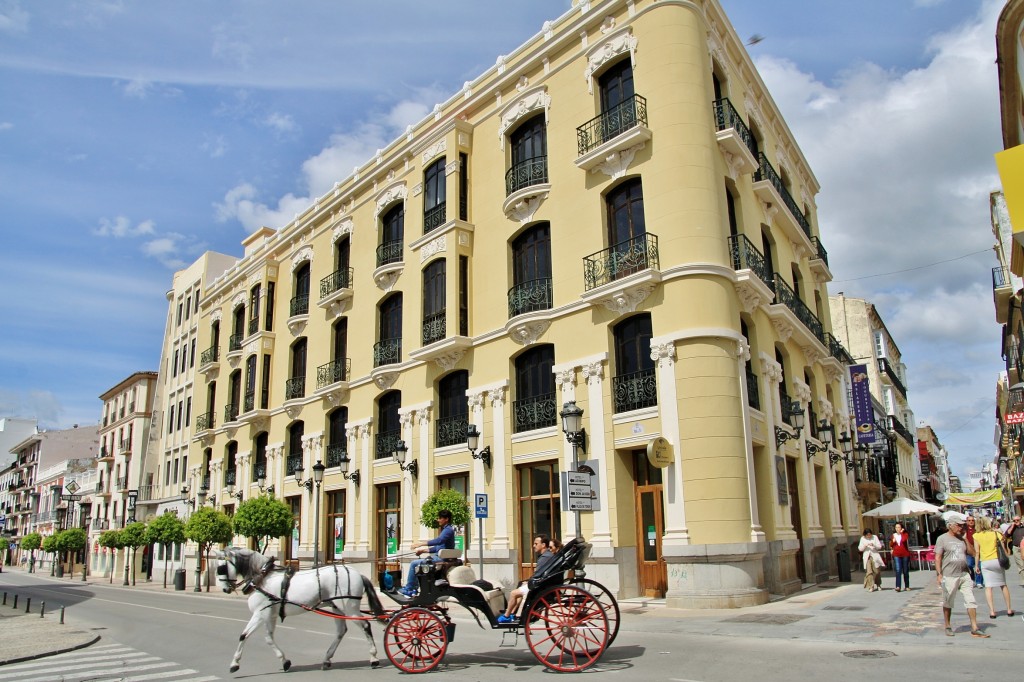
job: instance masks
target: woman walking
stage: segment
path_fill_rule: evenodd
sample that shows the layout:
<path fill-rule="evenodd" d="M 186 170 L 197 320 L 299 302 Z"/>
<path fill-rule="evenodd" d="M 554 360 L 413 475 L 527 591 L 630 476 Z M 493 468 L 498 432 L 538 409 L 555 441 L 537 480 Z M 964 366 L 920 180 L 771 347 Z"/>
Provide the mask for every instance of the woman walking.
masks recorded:
<path fill-rule="evenodd" d="M 909 547 L 909 534 L 900 523 L 896 523 L 894 530 L 889 542 L 889 546 L 892 554 L 895 574 L 895 591 L 900 593 L 902 577 L 902 589 L 910 591 L 909 580 L 909 572 L 911 553 Z"/>
<path fill-rule="evenodd" d="M 1001 542 L 1001 534 L 992 529 L 991 518 L 982 516 L 976 522 L 977 529 L 974 534 L 974 546 L 984 581 L 985 591 L 990 613 L 989 618 L 996 618 L 997 614 L 994 607 L 993 588 L 1001 588 L 1006 607 L 1006 616 L 1012 616 L 1016 613 L 1011 608 L 1010 594 L 1005 582 L 1005 570 L 999 565 L 997 543 Z"/>
<path fill-rule="evenodd" d="M 880 589 L 878 585 L 883 560 L 880 553 L 883 547 L 878 537 L 868 527 L 864 532 L 858 548 L 862 555 L 862 559 L 865 572 L 864 589 L 868 591 L 876 591 Z"/>

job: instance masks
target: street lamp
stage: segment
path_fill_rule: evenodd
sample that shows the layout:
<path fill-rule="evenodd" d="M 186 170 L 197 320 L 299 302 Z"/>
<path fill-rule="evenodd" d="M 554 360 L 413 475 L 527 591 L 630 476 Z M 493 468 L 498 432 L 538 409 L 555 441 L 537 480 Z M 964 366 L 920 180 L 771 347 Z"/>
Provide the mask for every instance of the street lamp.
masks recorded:
<path fill-rule="evenodd" d="M 574 400 L 564 403 L 560 416 L 562 420 L 562 428 L 568 442 L 572 445 L 573 453 L 574 472 L 579 472 L 579 450 L 586 452 L 586 433 L 581 421 L 585 410 L 578 407 Z M 580 512 L 577 508 L 574 512 L 575 524 L 575 537 L 582 540 L 581 518 Z"/>
<path fill-rule="evenodd" d="M 486 467 L 491 468 L 491 447 L 487 446 L 477 454 L 479 444 L 480 434 L 475 424 L 469 424 L 467 428 L 467 447 L 471 453 L 472 458 L 481 460 Z"/>
<path fill-rule="evenodd" d="M 313 478 L 315 485 L 315 506 L 314 529 L 314 569 L 319 565 L 319 532 L 320 510 L 320 491 L 326 466 L 319 460 L 313 466 Z"/>
<path fill-rule="evenodd" d="M 226 486 L 228 496 L 233 498 L 241 502 L 244 497 L 243 490 L 234 491 L 235 485 L 232 483 L 228 483 Z"/>
<path fill-rule="evenodd" d="M 138 489 L 128 490 L 127 510 L 128 512 L 128 518 L 127 522 L 131 523 L 135 522 L 135 515 L 136 505 L 139 493 Z"/>
<path fill-rule="evenodd" d="M 841 453 L 830 453 L 829 457 L 830 461 L 830 465 L 834 465 L 840 461 L 845 461 L 847 470 L 852 469 L 852 462 L 849 456 L 852 450 L 852 439 L 848 432 L 844 431 L 837 438 Z"/>
<path fill-rule="evenodd" d="M 261 467 L 257 471 L 257 485 L 261 494 L 273 495 L 274 491 L 274 485 L 272 484 L 266 487 L 266 474 L 265 469 Z"/>
<path fill-rule="evenodd" d="M 418 477 L 418 464 L 416 460 L 412 460 L 406 465 L 405 462 L 408 452 L 408 448 L 404 440 L 398 440 L 393 453 L 393 460 L 397 463 L 402 471 L 408 471 L 413 478 Z"/>
<path fill-rule="evenodd" d="M 827 452 L 829 446 L 832 442 L 833 426 L 823 418 L 818 425 L 817 435 L 818 440 L 824 445 L 819 446 L 809 441 L 805 442 L 805 448 L 807 455 L 807 460 L 811 460 L 818 452 Z"/>
<path fill-rule="evenodd" d="M 777 448 L 782 446 L 786 441 L 798 439 L 804 425 L 804 411 L 800 401 L 793 401 L 786 405 L 782 405 L 782 416 L 796 432 L 792 434 L 780 426 L 776 425 L 775 430 L 776 444 Z"/>
<path fill-rule="evenodd" d="M 353 481 L 353 482 L 357 487 L 359 485 L 360 477 L 360 473 L 358 469 L 348 473 L 351 464 L 351 460 L 345 452 L 345 456 L 342 457 L 340 461 L 340 470 L 344 479 Z"/>

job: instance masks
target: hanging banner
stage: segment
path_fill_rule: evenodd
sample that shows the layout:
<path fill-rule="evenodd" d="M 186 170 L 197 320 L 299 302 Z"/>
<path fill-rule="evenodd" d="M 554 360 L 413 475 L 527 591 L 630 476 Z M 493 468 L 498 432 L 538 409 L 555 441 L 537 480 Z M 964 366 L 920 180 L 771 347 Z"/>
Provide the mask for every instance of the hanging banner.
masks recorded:
<path fill-rule="evenodd" d="M 868 374 L 866 364 L 850 365 L 852 406 L 854 410 L 856 437 L 856 444 L 869 444 L 875 442 L 875 432 Z"/>
<path fill-rule="evenodd" d="M 947 500 L 945 502 L 946 505 L 962 505 L 967 506 L 997 503 L 1003 501 L 1003 492 L 999 489 L 993 489 L 963 493 L 949 493 Z"/>

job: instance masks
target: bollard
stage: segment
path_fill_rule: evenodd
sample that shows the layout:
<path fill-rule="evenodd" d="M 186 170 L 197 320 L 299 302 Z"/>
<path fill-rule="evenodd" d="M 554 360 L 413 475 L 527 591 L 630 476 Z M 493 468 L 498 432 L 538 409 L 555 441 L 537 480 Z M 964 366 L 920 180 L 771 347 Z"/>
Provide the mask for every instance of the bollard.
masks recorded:
<path fill-rule="evenodd" d="M 60 612 L 59 624 L 64 624 L 64 619 L 65 607 L 61 605 Z"/>
<path fill-rule="evenodd" d="M 27 597 L 26 600 L 26 605 L 25 612 L 26 614 L 30 612 L 31 598 L 32 597 Z"/>
<path fill-rule="evenodd" d="M 14 596 L 13 603 L 13 607 L 11 608 L 17 609 L 18 596 L 16 593 Z"/>
<path fill-rule="evenodd" d="M 7 603 L 7 591 L 3 592 L 3 598 L 2 605 L 6 605 Z"/>
<path fill-rule="evenodd" d="M 40 618 L 44 618 L 45 608 L 45 601 L 43 601 L 42 603 L 41 601 L 40 612 Z"/>

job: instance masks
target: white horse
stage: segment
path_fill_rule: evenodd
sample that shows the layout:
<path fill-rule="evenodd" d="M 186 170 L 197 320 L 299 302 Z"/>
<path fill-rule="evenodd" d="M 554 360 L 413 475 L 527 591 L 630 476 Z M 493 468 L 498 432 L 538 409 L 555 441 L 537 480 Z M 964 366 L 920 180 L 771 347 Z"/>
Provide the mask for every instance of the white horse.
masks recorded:
<path fill-rule="evenodd" d="M 294 572 L 272 567 L 273 560 L 249 549 L 229 548 L 217 553 L 220 563 L 217 569 L 217 583 L 228 593 L 239 590 L 248 595 L 248 605 L 252 615 L 242 633 L 230 667 L 232 674 L 239 669 L 243 646 L 246 640 L 262 623 L 266 630 L 266 641 L 281 661 L 286 672 L 292 664 L 273 640 L 277 618 L 283 620 L 288 615 L 316 610 L 334 618 L 338 634 L 327 651 L 321 669 L 330 669 L 333 655 L 347 631 L 347 618 L 358 618 L 370 646 L 370 666 L 376 668 L 379 662 L 369 620 L 359 609 L 364 594 L 374 615 L 382 615 L 384 611 L 375 589 L 369 579 L 346 566 L 336 564 Z"/>

